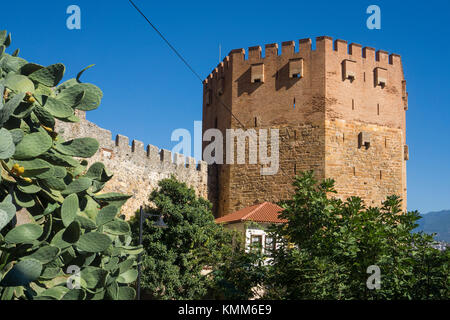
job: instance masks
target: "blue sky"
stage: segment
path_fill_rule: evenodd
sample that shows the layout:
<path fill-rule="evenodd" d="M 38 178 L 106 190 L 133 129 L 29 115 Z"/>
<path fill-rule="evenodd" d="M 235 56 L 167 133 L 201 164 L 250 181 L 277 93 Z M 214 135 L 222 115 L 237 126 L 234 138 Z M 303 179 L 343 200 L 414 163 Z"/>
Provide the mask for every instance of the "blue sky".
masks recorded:
<path fill-rule="evenodd" d="M 203 78 L 218 64 L 220 43 L 223 58 L 231 49 L 325 35 L 400 54 L 402 57 L 409 96 L 409 109 L 407 113 L 407 142 L 410 147 L 410 159 L 407 164 L 408 176 L 408 209 L 424 212 L 450 209 L 450 136 L 448 126 L 450 122 L 450 48 L 449 1 L 292 1 L 288 0 L 276 1 L 156 1 L 134 0 Z M 88 119 L 107 129 L 162 148 L 171 149 L 176 144 L 170 141 L 172 131 L 177 128 L 185 128 L 193 132 L 194 121 L 202 119 L 202 87 L 200 81 L 191 73 L 126 0 L 108 1 L 73 0 L 69 1 L 22 1 L 3 2 L 0 29 L 8 29 L 13 35 L 13 43 L 10 49 L 21 48 L 20 57 L 44 65 L 62 62 L 66 65 L 66 78 L 73 77 L 88 64 L 97 64 L 83 75 L 83 80 L 97 84 L 104 91 L 104 98 L 99 109 L 88 114 Z M 366 26 L 366 7 L 376 3 L 381 9 L 381 30 L 369 30 Z M 81 30 L 66 29 L 67 7 L 74 4 L 81 8 Z"/>

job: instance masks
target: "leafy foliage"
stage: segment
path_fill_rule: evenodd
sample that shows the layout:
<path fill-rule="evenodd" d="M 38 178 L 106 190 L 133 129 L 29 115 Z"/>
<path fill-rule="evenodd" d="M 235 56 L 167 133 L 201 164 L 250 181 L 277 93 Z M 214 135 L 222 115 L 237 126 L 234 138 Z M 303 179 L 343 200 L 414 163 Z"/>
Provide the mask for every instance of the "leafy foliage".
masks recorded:
<path fill-rule="evenodd" d="M 245 241 L 236 234 L 235 237 L 235 243 L 233 249 L 229 255 L 224 256 L 224 258 L 213 272 L 213 284 L 211 285 L 210 296 L 216 299 L 239 300 L 246 300 L 260 296 L 260 291 L 267 276 L 268 268 L 265 262 L 266 256 L 262 255 L 261 250 L 245 250 Z"/>
<path fill-rule="evenodd" d="M 449 273 L 450 250 L 441 252 L 431 247 L 433 240 L 431 235 L 420 233 L 411 233 L 420 217 L 418 212 L 401 212 L 401 200 L 395 196 L 388 197 L 381 208 L 366 207 L 359 197 L 351 197 L 344 202 L 338 199 L 327 196 L 335 193 L 333 180 L 325 180 L 318 184 L 311 171 L 296 177 L 294 184 L 296 192 L 292 199 L 280 203 L 284 210 L 280 217 L 290 221 L 285 225 L 274 227 L 272 231 L 276 233 L 280 246 L 275 255 L 266 282 L 266 298 L 285 299 L 446 299 L 450 298 Z M 372 265 L 377 265 L 381 270 L 381 287 L 377 290 L 369 290 L 365 284 L 369 276 L 366 269 Z"/>
<path fill-rule="evenodd" d="M 232 234 L 219 225 L 215 224 L 211 209 L 211 204 L 205 199 L 196 197 L 194 190 L 173 178 L 159 181 L 159 190 L 154 190 L 149 198 L 153 206 L 145 208 L 145 211 L 156 216 L 153 220 L 149 219 L 145 222 L 143 232 L 143 244 L 144 250 L 142 266 L 142 278 L 141 283 L 145 296 L 155 299 L 199 299 L 204 298 L 212 284 L 210 276 L 202 274 L 202 270 L 215 269 L 232 251 Z M 133 234 L 137 235 L 139 228 L 139 213 L 131 219 Z M 161 215 L 168 227 L 163 229 L 156 226 L 155 221 Z"/>
<path fill-rule="evenodd" d="M 88 158 L 95 154 L 99 145 L 95 139 L 85 138 L 62 141 L 55 130 L 55 119 L 67 122 L 78 122 L 75 110 L 93 110 L 99 106 L 102 96 L 101 90 L 93 84 L 82 83 L 77 79 L 71 79 L 59 85 L 65 71 L 64 65 L 59 63 L 46 67 L 29 62 L 19 57 L 5 53 L 5 48 L 11 44 L 11 36 L 5 31 L 0 31 L 0 200 L 0 299 L 133 299 L 135 291 L 127 285 L 136 279 L 135 258 L 141 249 L 130 245 L 131 240 L 130 227 L 118 214 L 121 206 L 130 196 L 118 194 L 98 194 L 111 176 L 102 163 L 94 163 L 88 169 L 86 161 L 73 158 Z M 71 266 L 79 266 L 81 288 L 71 290 L 65 285 L 71 275 L 67 269 Z"/>

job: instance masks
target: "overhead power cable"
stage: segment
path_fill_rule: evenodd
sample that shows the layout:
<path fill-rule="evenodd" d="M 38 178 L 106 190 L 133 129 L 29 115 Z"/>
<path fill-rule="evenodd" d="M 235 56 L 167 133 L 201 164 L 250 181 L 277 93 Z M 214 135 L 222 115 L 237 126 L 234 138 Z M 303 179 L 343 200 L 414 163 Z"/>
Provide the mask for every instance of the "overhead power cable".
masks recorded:
<path fill-rule="evenodd" d="M 147 22 L 164 41 L 169 47 L 188 68 L 202 83 L 203 85 L 203 80 L 200 76 L 194 69 L 187 61 L 178 51 L 167 39 L 158 29 L 147 17 L 132 0 L 129 0 L 130 3 Z M 245 127 L 241 121 L 236 117 L 228 106 L 220 99 L 218 95 L 214 92 L 214 96 L 216 97 L 216 100 L 220 102 L 220 103 L 245 130 Z"/>

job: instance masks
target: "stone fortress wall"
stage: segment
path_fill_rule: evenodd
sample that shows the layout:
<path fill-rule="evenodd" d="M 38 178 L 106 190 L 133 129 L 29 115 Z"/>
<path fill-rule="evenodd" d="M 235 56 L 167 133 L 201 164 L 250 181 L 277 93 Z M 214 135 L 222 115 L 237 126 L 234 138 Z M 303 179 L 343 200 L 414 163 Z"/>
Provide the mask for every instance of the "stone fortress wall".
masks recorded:
<path fill-rule="evenodd" d="M 145 148 L 142 142 L 135 140 L 130 145 L 128 137 L 117 135 L 113 141 L 111 132 L 86 120 L 84 113 L 78 113 L 82 121 L 75 124 L 59 123 L 56 129 L 67 139 L 87 136 L 96 138 L 100 143 L 99 151 L 89 162 L 102 161 L 115 175 L 107 185 L 104 192 L 121 192 L 133 195 L 122 210 L 128 217 L 147 201 L 150 192 L 156 188 L 159 181 L 172 175 L 194 188 L 199 195 L 212 201 L 215 216 L 219 217 L 264 201 L 276 202 L 290 197 L 294 193 L 293 178 L 299 171 L 314 170 L 317 179 L 335 178 L 338 197 L 360 196 L 368 205 L 379 206 L 386 196 L 394 194 L 402 197 L 404 210 L 406 206 L 406 162 L 409 157 L 406 135 L 405 113 L 408 106 L 408 95 L 400 56 L 338 39 L 323 36 L 316 39 L 314 48 L 311 38 L 298 40 L 298 49 L 294 41 L 283 41 L 280 53 L 277 43 L 265 45 L 265 51 L 259 46 L 249 48 L 247 55 L 244 49 L 233 49 L 203 82 L 203 132 L 211 128 L 219 129 L 225 135 L 226 129 L 279 129 L 279 170 L 275 175 L 261 176 L 260 169 L 264 164 L 207 164 L 203 160 L 196 164 L 195 160 L 149 145 Z"/>
<path fill-rule="evenodd" d="M 98 151 L 92 158 L 88 159 L 89 164 L 97 162 L 103 162 L 108 170 L 114 174 L 113 178 L 106 184 L 102 192 L 118 192 L 133 195 L 122 208 L 122 213 L 129 217 L 144 204 L 148 204 L 148 198 L 150 194 L 158 185 L 158 181 L 173 175 L 179 180 L 186 183 L 196 191 L 197 195 L 207 198 L 207 164 L 203 161 L 196 162 L 194 158 L 181 155 L 176 153 L 172 155 L 171 151 L 161 149 L 149 144 L 145 149 L 143 141 L 134 140 L 129 145 L 129 137 L 118 134 L 113 141 L 111 131 L 99 127 L 85 118 L 85 112 L 77 112 L 77 116 L 81 118 L 79 123 L 73 123 L 57 122 L 56 131 L 67 140 L 82 137 L 92 137 L 98 139 L 100 146 Z"/>

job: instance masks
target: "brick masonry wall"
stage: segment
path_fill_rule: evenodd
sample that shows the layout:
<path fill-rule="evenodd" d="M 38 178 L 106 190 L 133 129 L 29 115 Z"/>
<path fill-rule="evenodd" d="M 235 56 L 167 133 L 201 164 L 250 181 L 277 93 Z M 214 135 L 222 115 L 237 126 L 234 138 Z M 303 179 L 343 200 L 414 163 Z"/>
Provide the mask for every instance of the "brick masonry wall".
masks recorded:
<path fill-rule="evenodd" d="M 405 80 L 400 56 L 371 48 L 353 44 L 348 45 L 345 40 L 333 40 L 327 37 L 324 42 L 326 73 L 326 176 L 336 180 L 337 190 L 342 198 L 355 194 L 366 200 L 366 205 L 378 205 L 389 195 L 396 194 L 403 198 L 403 208 L 406 209 L 406 159 L 405 155 L 406 133 L 405 112 L 407 108 Z M 362 132 L 370 135 L 370 147 L 367 149 L 358 145 L 358 135 Z M 382 86 L 376 83 L 376 68 L 383 68 L 386 73 L 386 84 Z M 352 61 L 353 80 L 345 77 L 344 61 Z"/>
<path fill-rule="evenodd" d="M 329 37 L 317 37 L 314 50 L 311 39 L 303 39 L 298 42 L 298 51 L 294 41 L 282 42 L 280 54 L 277 44 L 266 44 L 264 58 L 260 46 L 249 48 L 247 55 L 244 49 L 234 49 L 211 73 L 204 82 L 203 129 L 218 128 L 224 133 L 227 128 L 257 129 L 262 128 L 280 128 L 280 171 L 275 176 L 261 176 L 259 170 L 262 165 L 214 165 L 209 167 L 209 197 L 213 203 L 216 216 L 221 216 L 250 205 L 265 201 L 276 202 L 292 195 L 292 183 L 295 171 L 315 169 L 317 178 L 334 178 L 341 199 L 355 194 L 367 201 L 367 205 L 378 205 L 387 195 L 396 194 L 403 197 L 406 209 L 406 136 L 405 113 L 407 109 L 407 93 L 400 56 L 355 44 L 347 45 L 346 41 L 338 40 L 334 41 Z M 302 59 L 302 76 L 297 78 L 290 77 L 290 62 Z M 371 135 L 371 143 L 368 149 L 358 146 L 358 135 L 362 132 Z M 252 82 L 252 70 L 263 70 L 264 78 L 258 82 Z M 378 68 L 382 70 L 381 76 L 387 79 L 385 86 L 376 83 Z M 223 104 L 230 108 L 241 123 L 230 116 Z M 353 79 L 347 78 L 348 68 L 353 75 Z M 350 60 L 351 71 L 347 66 L 345 60 Z M 213 97 L 210 101 L 206 98 L 207 94 Z"/>
<path fill-rule="evenodd" d="M 325 99 L 324 50 L 311 51 L 310 41 L 300 41 L 299 52 L 294 52 L 295 45 L 293 41 L 282 42 L 280 56 L 278 52 L 278 44 L 269 44 L 265 46 L 265 57 L 262 57 L 262 49 L 258 47 L 249 48 L 247 58 L 243 49 L 233 50 L 205 81 L 204 92 L 217 90 L 221 80 L 223 84 L 223 96 L 218 96 L 208 105 L 204 99 L 203 118 L 203 129 L 215 128 L 215 124 L 225 134 L 225 129 L 232 128 L 257 129 L 278 128 L 280 136 L 280 152 L 279 156 L 280 166 L 278 173 L 272 176 L 260 176 L 261 165 L 240 164 L 210 166 L 209 171 L 213 173 L 215 180 L 207 180 L 210 187 L 210 200 L 214 203 L 215 216 L 221 216 L 250 205 L 265 201 L 277 202 L 278 200 L 285 199 L 293 192 L 292 184 L 295 171 L 314 169 L 319 179 L 324 177 L 325 145 L 324 140 Z M 303 78 L 289 78 L 289 60 L 303 58 Z M 251 83 L 251 66 L 264 62 L 264 82 Z M 223 100 L 240 122 L 230 116 L 219 100 Z M 229 115 L 223 118 L 224 112 Z"/>
<path fill-rule="evenodd" d="M 358 123 L 353 121 L 337 120 L 326 120 L 325 140 L 326 146 L 326 176 L 334 179 L 338 197 L 344 200 L 348 197 L 357 195 L 363 199 L 368 206 L 380 206 L 382 201 L 386 200 L 387 195 L 403 195 L 402 184 L 403 149 L 402 147 L 403 135 L 400 129 L 391 128 L 375 125 Z M 370 133 L 370 148 L 363 146 L 359 147 L 358 136 L 360 132 Z"/>
<path fill-rule="evenodd" d="M 196 164 L 195 159 L 176 154 L 172 155 L 169 150 L 159 150 L 156 146 L 149 145 L 145 148 L 142 142 L 134 140 L 130 146 L 128 137 L 117 135 L 115 140 L 112 140 L 112 135 L 110 131 L 99 127 L 85 118 L 84 111 L 76 114 L 82 119 L 77 123 L 71 123 L 57 122 L 56 131 L 62 135 L 66 140 L 81 137 L 92 137 L 97 139 L 100 144 L 99 150 L 92 158 L 88 159 L 89 163 L 103 162 L 108 170 L 114 174 L 113 178 L 106 184 L 102 192 L 119 192 L 133 195 L 122 208 L 122 213 L 129 217 L 144 204 L 148 204 L 148 198 L 152 190 L 154 190 L 161 179 L 168 178 L 173 174 L 179 180 L 185 182 L 195 190 L 197 195 L 207 198 L 207 168 L 206 163 L 202 161 Z"/>
<path fill-rule="evenodd" d="M 292 185 L 295 172 L 310 170 L 314 170 L 316 178 L 320 179 L 324 178 L 324 149 L 325 151 L 324 136 L 325 132 L 323 127 L 310 124 L 300 124 L 297 126 L 285 126 L 269 127 L 279 129 L 279 136 L 280 140 L 279 151 L 279 171 L 274 175 L 261 176 L 260 171 L 262 165 L 258 164 L 238 164 L 228 165 L 229 171 L 229 178 L 222 181 L 222 185 L 228 186 L 230 191 L 229 195 L 223 194 L 221 201 L 221 210 L 218 214 L 225 214 L 225 212 L 233 212 L 248 206 L 261 203 L 267 201 L 275 203 L 283 199 L 287 199 L 294 193 L 294 188 Z"/>

